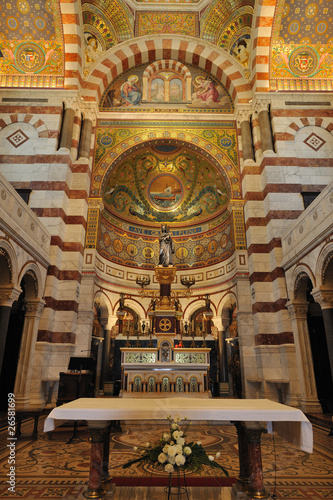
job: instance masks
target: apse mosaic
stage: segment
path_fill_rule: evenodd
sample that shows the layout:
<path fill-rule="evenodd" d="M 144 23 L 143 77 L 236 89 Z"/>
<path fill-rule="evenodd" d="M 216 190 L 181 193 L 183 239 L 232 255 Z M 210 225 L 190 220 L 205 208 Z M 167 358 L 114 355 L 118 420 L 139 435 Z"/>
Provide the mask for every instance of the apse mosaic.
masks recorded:
<path fill-rule="evenodd" d="M 207 122 L 149 122 L 127 122 L 123 121 L 118 123 L 114 121 L 100 120 L 96 130 L 96 144 L 90 196 L 98 198 L 103 196 L 106 182 L 109 177 L 109 169 L 117 167 L 130 153 L 140 151 L 148 142 L 152 144 L 159 143 L 172 147 L 176 143 L 196 152 L 214 166 L 217 172 L 222 176 L 224 184 L 228 190 L 228 195 L 234 199 L 241 199 L 241 194 L 237 148 L 237 136 L 234 123 L 226 121 L 217 123 Z M 150 173 L 163 174 L 172 174 L 173 164 L 169 166 L 152 160 L 151 170 L 147 175 L 147 179 L 152 180 Z M 187 199 L 188 189 L 184 179 L 182 185 L 183 193 L 177 193 L 173 196 L 183 196 L 182 203 Z M 207 207 L 214 203 L 213 199 L 209 202 L 207 197 Z M 184 168 L 179 159 L 179 169 Z M 186 182 L 190 182 L 192 177 L 188 177 Z M 169 220 L 165 214 L 165 221 Z M 193 174 L 188 172 L 188 176 Z M 201 182 L 200 177 L 197 182 Z M 170 214 L 174 212 L 164 212 Z M 145 217 L 144 213 L 140 216 Z"/>
<path fill-rule="evenodd" d="M 199 35 L 199 30 L 198 13 L 192 12 L 172 12 L 174 11 L 164 12 L 153 11 L 149 12 L 141 12 L 139 10 L 136 14 L 135 33 L 136 36 L 141 36 L 155 34 L 180 34 L 192 36 L 194 37 Z"/>
<path fill-rule="evenodd" d="M 333 7 L 329 1 L 305 3 L 299 0 L 291 2 L 280 1 L 277 7 L 274 23 L 274 34 L 270 57 L 270 76 L 272 89 L 298 90 L 330 90 L 332 85 L 328 80 L 332 80 L 333 74 L 333 30 L 332 26 L 333 16 Z"/>
<path fill-rule="evenodd" d="M 134 235 L 115 226 L 108 221 L 108 214 L 104 212 L 101 216 L 97 242 L 97 252 L 111 262 L 135 268 L 154 269 L 158 265 L 159 245 L 159 228 L 152 231 L 141 229 L 141 235 Z M 175 246 L 174 264 L 178 269 L 195 268 L 216 264 L 230 257 L 234 252 L 234 237 L 230 214 L 226 214 L 225 222 L 212 230 L 197 235 L 177 237 L 178 231 L 171 230 Z"/>
<path fill-rule="evenodd" d="M 163 112 L 167 110 L 181 112 L 208 112 L 233 113 L 234 106 L 230 95 L 220 81 L 201 70 L 170 60 L 165 61 L 159 61 L 148 66 L 143 65 L 122 75 L 112 82 L 102 96 L 100 103 L 100 109 L 104 111 L 119 108 L 123 111 L 156 112 Z"/>
<path fill-rule="evenodd" d="M 168 154 L 167 158 L 157 154 L 152 148 L 144 148 L 142 152 L 133 154 L 124 160 L 117 168 L 113 169 L 106 179 L 102 192 L 105 209 L 118 218 L 129 221 L 143 221 L 151 223 L 190 223 L 200 224 L 221 214 L 226 208 L 228 201 L 228 191 L 222 175 L 206 159 L 186 148 L 182 148 L 180 152 L 173 155 Z"/>
<path fill-rule="evenodd" d="M 8 87 L 59 87 L 63 86 L 64 63 L 62 27 L 59 0 L 21 0 L 15 1 L 9 0 L 0 12 L 0 44 L 3 56 L 0 60 L 0 85 Z"/>

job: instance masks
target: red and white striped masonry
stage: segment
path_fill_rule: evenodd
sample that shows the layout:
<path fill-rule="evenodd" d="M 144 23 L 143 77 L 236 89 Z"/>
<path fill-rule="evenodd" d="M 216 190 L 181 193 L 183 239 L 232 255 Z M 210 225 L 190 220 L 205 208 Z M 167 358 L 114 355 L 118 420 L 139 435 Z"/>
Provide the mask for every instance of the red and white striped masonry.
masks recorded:
<path fill-rule="evenodd" d="M 255 7 L 252 35 L 252 66 L 253 74 L 251 83 L 253 92 L 264 92 L 269 90 L 269 60 L 272 32 L 275 10 L 277 4 L 277 0 L 259 0 Z"/>
<path fill-rule="evenodd" d="M 161 60 L 153 63 L 146 68 L 143 74 L 143 77 L 147 77 L 148 78 L 152 76 L 155 73 L 161 70 L 162 69 L 172 69 L 176 71 L 180 74 L 185 78 L 187 77 L 191 77 L 191 74 L 189 70 L 185 65 L 180 62 L 171 60 Z"/>
<path fill-rule="evenodd" d="M 230 93 L 234 103 L 248 103 L 252 96 L 250 85 L 234 65 L 231 58 L 225 51 L 206 42 L 204 43 L 192 37 L 185 36 L 181 39 L 177 36 L 154 35 L 143 37 L 133 40 L 124 42 L 106 51 L 106 58 L 101 62 L 97 63 L 87 80 L 83 85 L 82 96 L 86 101 L 100 101 L 102 94 L 114 79 L 130 69 L 142 64 L 150 64 L 162 60 L 170 60 L 177 61 L 185 65 L 190 64 L 211 74 L 224 84 Z"/>
<path fill-rule="evenodd" d="M 20 112 L 22 113 L 18 113 L 13 112 L 9 115 L 5 114 L 4 113 L 0 119 L 0 130 L 13 123 L 18 123 L 23 122 L 31 125 L 35 128 L 38 133 L 38 137 L 56 137 L 58 131 L 48 131 L 47 127 L 43 121 L 35 114 Z M 6 110 L 10 107 L 6 106 L 4 107 L 0 107 L 1 114 L 6 112 Z"/>
<path fill-rule="evenodd" d="M 81 2 L 78 0 L 60 0 L 60 5 L 62 20 L 64 40 L 65 62 L 65 72 L 64 85 L 66 89 L 80 89 L 82 85 L 82 60 L 84 47 L 82 43 L 81 34 L 83 32 L 83 28 L 80 24 L 80 17 L 79 12 L 81 8 Z"/>

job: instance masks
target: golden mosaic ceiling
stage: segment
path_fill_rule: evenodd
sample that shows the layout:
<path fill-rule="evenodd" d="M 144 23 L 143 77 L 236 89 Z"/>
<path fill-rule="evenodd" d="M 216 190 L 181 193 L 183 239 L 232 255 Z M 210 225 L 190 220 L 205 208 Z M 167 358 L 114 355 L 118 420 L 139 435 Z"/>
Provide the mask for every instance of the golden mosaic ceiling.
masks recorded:
<path fill-rule="evenodd" d="M 63 85 L 64 61 L 62 26 L 59 0 L 8 0 L 0 5 L 0 47 L 3 55 L 0 59 L 1 86 L 58 87 Z"/>

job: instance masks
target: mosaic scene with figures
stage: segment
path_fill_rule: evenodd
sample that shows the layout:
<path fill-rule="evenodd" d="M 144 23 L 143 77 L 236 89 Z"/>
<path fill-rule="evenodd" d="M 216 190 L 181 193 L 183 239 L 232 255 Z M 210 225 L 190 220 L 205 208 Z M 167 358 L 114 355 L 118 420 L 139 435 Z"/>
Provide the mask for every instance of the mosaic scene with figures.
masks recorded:
<path fill-rule="evenodd" d="M 332 1 L 292 0 L 71 0 L 4 0 L 0 5 L 0 425 L 0 498 L 94 500 L 268 500 L 333 499 L 332 455 L 333 423 L 333 69 Z"/>

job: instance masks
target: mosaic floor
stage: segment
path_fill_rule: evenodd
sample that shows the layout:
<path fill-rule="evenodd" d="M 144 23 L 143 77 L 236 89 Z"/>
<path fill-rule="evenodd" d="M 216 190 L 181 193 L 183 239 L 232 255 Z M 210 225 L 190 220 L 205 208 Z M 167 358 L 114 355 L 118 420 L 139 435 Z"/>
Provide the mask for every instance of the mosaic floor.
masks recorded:
<path fill-rule="evenodd" d="M 22 436 L 16 443 L 16 493 L 9 492 L 6 475 L 9 469 L 6 441 L 6 422 L 3 418 L 1 427 L 0 480 L 0 498 L 51 499 L 81 500 L 87 483 L 89 468 L 90 449 L 89 434 L 81 427 L 78 434 L 83 441 L 76 440 L 70 444 L 66 444 L 72 435 L 72 428 L 59 428 L 51 437 L 42 432 L 43 418 L 39 424 L 39 437 L 35 441 L 31 439 L 33 420 L 28 419 L 22 423 Z M 293 447 L 280 438 L 267 434 L 262 436 L 262 458 L 265 484 L 268 491 L 278 499 L 291 500 L 333 500 L 333 436 L 329 436 L 329 426 L 322 421 L 313 423 L 314 433 L 314 454 L 308 454 Z M 142 498 L 156 498 L 153 487 L 157 472 L 137 466 L 125 470 L 121 467 L 132 455 L 133 446 L 150 441 L 158 440 L 162 432 L 167 430 L 167 425 L 148 426 L 132 425 L 122 425 L 122 433 L 113 434 L 110 446 L 110 463 L 112 476 L 123 479 L 126 485 L 126 477 L 130 477 L 139 487 L 143 480 L 146 486 L 151 481 L 152 488 L 150 496 L 142 496 Z M 193 425 L 188 435 L 189 440 L 200 440 L 208 453 L 222 452 L 219 461 L 228 469 L 230 477 L 238 476 L 237 442 L 236 431 L 232 425 L 222 425 L 199 426 Z M 211 500 L 217 495 L 213 477 L 217 473 L 208 469 L 201 479 L 203 495 L 199 497 Z M 138 493 L 134 496 L 128 489 L 123 499 L 141 498 Z M 190 497 L 197 500 L 199 493 L 192 493 Z M 193 474 L 188 474 L 189 482 L 194 481 Z M 106 498 L 121 498 L 113 495 Z"/>

